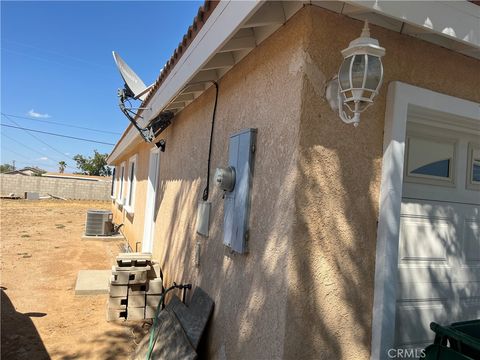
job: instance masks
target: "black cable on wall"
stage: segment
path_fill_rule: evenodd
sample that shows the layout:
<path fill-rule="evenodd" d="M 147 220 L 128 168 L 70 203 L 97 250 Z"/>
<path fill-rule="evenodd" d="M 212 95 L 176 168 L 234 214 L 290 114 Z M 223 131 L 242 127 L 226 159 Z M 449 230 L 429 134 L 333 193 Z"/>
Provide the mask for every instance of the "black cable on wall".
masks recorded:
<path fill-rule="evenodd" d="M 203 201 L 207 201 L 209 196 L 209 192 L 210 172 L 211 159 L 212 147 L 213 135 L 215 120 L 216 110 L 217 106 L 218 98 L 219 87 L 217 82 L 215 81 L 211 81 L 214 85 L 216 89 L 215 99 L 212 118 L 209 145 L 208 159 L 207 170 L 207 180 L 205 189 L 203 191 L 203 195 L 202 197 Z"/>

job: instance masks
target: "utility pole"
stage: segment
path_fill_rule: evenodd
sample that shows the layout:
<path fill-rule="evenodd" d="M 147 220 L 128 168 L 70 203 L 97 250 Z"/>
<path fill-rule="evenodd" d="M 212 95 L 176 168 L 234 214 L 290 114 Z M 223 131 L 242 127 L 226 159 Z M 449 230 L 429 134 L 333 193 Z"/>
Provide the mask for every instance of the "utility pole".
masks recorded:
<path fill-rule="evenodd" d="M 12 160 L 13 170 L 16 170 L 15 165 L 15 160 Z"/>

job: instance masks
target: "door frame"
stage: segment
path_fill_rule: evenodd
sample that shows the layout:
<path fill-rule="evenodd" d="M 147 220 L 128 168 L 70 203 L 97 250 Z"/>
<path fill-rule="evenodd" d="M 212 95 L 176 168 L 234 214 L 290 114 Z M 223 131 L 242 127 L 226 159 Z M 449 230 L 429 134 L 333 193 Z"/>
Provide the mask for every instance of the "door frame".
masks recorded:
<path fill-rule="evenodd" d="M 160 150 L 154 146 L 150 151 L 147 184 L 144 218 L 144 229 L 142 243 L 142 252 L 147 252 L 151 253 L 153 250 L 155 226 L 155 212 L 157 192 L 159 176 L 160 162 Z M 154 177 L 153 181 L 149 180 Z"/>
<path fill-rule="evenodd" d="M 465 123 L 468 127 L 472 124 L 480 126 L 480 104 L 396 81 L 389 84 L 386 105 L 381 183 L 380 192 L 380 201 L 376 246 L 376 253 L 373 308 L 372 321 L 371 360 L 388 359 L 388 350 L 394 348 L 396 300 L 400 214 L 402 195 L 406 131 L 408 116 L 413 113 L 419 112 L 427 114 L 436 119 L 441 126 L 448 128 L 448 122 L 443 118 L 454 117 L 456 122 Z"/>

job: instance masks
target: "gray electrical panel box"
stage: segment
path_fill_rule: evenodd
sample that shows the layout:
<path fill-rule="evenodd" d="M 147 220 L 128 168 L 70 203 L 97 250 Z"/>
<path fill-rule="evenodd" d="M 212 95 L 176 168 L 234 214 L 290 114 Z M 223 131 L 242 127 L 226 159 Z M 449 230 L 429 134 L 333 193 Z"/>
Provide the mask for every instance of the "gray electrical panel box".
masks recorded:
<path fill-rule="evenodd" d="M 244 253 L 248 250 L 246 242 L 248 234 L 248 227 L 250 203 L 250 194 L 252 182 L 254 155 L 256 136 L 257 130 L 250 128 L 241 131 L 230 136 L 229 149 L 229 165 L 235 169 L 235 184 L 232 192 L 225 192 L 224 215 L 224 244 L 237 253 Z"/>

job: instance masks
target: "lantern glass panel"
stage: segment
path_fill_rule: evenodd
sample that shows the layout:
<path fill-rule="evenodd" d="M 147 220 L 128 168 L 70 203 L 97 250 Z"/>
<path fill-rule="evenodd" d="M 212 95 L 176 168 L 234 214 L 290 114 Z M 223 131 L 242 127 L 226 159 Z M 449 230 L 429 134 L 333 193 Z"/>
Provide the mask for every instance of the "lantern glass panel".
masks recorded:
<path fill-rule="evenodd" d="M 363 55 L 355 55 L 353 62 L 352 69 L 352 84 L 353 88 L 363 88 L 363 82 L 365 71 L 365 56 Z"/>
<path fill-rule="evenodd" d="M 351 88 L 350 82 L 350 78 L 349 74 L 350 70 L 350 66 L 352 59 L 352 55 L 344 60 L 340 68 L 339 73 L 339 83 L 342 90 L 346 90 Z"/>
<path fill-rule="evenodd" d="M 381 80 L 382 70 L 382 64 L 380 58 L 376 56 L 368 55 L 367 80 L 366 81 L 365 88 L 370 89 L 374 91 L 376 90 Z"/>

